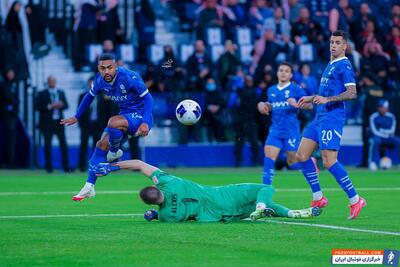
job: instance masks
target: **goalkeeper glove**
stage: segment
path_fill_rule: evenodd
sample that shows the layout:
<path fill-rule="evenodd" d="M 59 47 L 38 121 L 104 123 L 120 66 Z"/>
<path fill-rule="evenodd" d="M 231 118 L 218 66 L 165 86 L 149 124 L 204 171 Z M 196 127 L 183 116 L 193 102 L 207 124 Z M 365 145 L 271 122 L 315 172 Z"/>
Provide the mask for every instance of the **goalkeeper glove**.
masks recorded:
<path fill-rule="evenodd" d="M 147 210 L 144 214 L 144 219 L 150 222 L 151 220 L 158 219 L 158 214 L 157 210 L 151 209 L 149 210 Z"/>
<path fill-rule="evenodd" d="M 117 171 L 121 168 L 119 166 L 113 165 L 109 163 L 99 163 L 96 167 L 95 165 L 94 171 L 97 177 L 98 176 L 105 176 L 109 174 L 109 173 L 113 171 Z"/>

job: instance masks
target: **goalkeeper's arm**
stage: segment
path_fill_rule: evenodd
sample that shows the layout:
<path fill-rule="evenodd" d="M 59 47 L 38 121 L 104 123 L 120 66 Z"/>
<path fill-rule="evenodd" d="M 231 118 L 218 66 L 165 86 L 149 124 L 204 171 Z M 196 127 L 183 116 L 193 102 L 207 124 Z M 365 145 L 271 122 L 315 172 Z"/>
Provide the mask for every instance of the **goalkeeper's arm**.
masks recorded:
<path fill-rule="evenodd" d="M 117 171 L 121 169 L 136 170 L 140 171 L 143 174 L 148 177 L 149 176 L 153 173 L 159 169 L 155 167 L 140 160 L 126 160 L 128 161 L 123 161 L 112 164 L 105 163 L 101 163 L 96 167 L 96 171 L 95 171 L 97 176 L 104 176 L 113 171 Z"/>

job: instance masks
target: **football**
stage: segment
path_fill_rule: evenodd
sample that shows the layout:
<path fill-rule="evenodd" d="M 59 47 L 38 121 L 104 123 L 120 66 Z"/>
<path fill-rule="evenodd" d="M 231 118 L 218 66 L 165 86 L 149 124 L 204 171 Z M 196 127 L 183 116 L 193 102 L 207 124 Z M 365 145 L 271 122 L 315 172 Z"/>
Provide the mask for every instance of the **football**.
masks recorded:
<path fill-rule="evenodd" d="M 198 122 L 201 116 L 202 112 L 202 111 L 198 103 L 192 100 L 187 99 L 182 101 L 177 105 L 176 110 L 176 114 L 177 120 L 181 123 L 185 125 L 192 125 Z"/>
<path fill-rule="evenodd" d="M 392 160 L 388 157 L 384 156 L 386 157 L 382 157 L 380 161 L 380 168 L 383 169 L 390 169 L 392 166 Z"/>

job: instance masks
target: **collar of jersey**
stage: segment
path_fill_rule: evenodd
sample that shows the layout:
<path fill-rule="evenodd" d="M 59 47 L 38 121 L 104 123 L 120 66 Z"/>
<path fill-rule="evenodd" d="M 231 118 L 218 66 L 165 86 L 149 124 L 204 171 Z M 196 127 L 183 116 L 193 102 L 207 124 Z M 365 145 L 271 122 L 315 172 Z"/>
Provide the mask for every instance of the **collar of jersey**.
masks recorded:
<path fill-rule="evenodd" d="M 279 84 L 277 84 L 277 88 L 278 90 L 282 90 L 288 87 L 291 83 L 290 81 L 289 83 L 288 83 L 282 87 L 279 87 Z"/>
<path fill-rule="evenodd" d="M 338 58 L 334 60 L 329 62 L 329 64 L 332 64 L 341 60 L 346 59 L 348 58 L 345 56 L 344 57 Z"/>

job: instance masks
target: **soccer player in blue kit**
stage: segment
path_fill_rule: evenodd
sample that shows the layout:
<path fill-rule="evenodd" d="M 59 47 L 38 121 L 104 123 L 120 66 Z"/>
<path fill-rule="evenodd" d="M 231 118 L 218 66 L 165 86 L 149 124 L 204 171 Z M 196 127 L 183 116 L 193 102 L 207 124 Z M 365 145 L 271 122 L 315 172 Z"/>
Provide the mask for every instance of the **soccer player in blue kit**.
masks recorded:
<path fill-rule="evenodd" d="M 291 64 L 283 61 L 278 67 L 277 73 L 278 83 L 268 89 L 268 102 L 259 102 L 257 106 L 259 112 L 266 115 L 272 112 L 272 124 L 270 128 L 270 132 L 265 143 L 264 150 L 265 157 L 263 175 L 262 179 L 264 184 L 271 185 L 274 174 L 274 166 L 275 162 L 282 148 L 286 152 L 288 165 L 290 169 L 300 169 L 301 167 L 296 158 L 296 153 L 300 140 L 300 128 L 299 121 L 297 117 L 298 106 L 297 101 L 302 97 L 306 95 L 304 90 L 296 84 L 291 82 L 293 71 Z M 313 109 L 312 102 L 302 107 L 306 109 Z"/>
<path fill-rule="evenodd" d="M 328 199 L 324 197 L 319 184 L 318 175 L 315 166 L 310 158 L 313 152 L 318 146 L 321 151 L 324 166 L 336 179 L 338 183 L 346 193 L 350 201 L 350 215 L 347 219 L 355 219 L 359 214 L 362 208 L 366 205 L 366 201 L 358 195 L 344 167 L 338 162 L 337 158 L 340 147 L 340 142 L 345 121 L 345 105 L 344 101 L 355 99 L 357 96 L 355 76 L 351 63 L 345 56 L 345 52 L 347 45 L 347 37 L 345 32 L 341 31 L 334 31 L 330 38 L 330 44 L 331 60 L 325 70 L 321 78 L 318 95 L 302 97 L 298 102 L 299 108 L 312 103 L 317 104 L 317 113 L 315 118 L 307 127 L 303 133 L 303 137 L 296 155 L 297 159 L 301 163 L 303 173 L 313 192 L 313 200 L 310 206 L 322 208 L 328 206 Z"/>
<path fill-rule="evenodd" d="M 96 96 L 102 92 L 120 107 L 120 114 L 110 118 L 100 140 L 96 143 L 96 147 L 90 161 L 87 181 L 79 193 L 71 198 L 75 201 L 80 201 L 86 198 L 95 196 L 94 186 L 97 178 L 94 172 L 94 167 L 98 164 L 104 162 L 111 162 L 121 157 L 124 154 L 120 148 L 121 143 L 128 135 L 133 136 L 146 136 L 151 128 L 153 121 L 152 113 L 153 99 L 139 74 L 133 71 L 117 66 L 114 56 L 110 54 L 102 54 L 98 60 L 98 71 L 92 87 L 84 97 L 74 117 L 61 120 L 61 124 L 72 125 L 76 123 L 78 119 L 90 105 Z"/>

